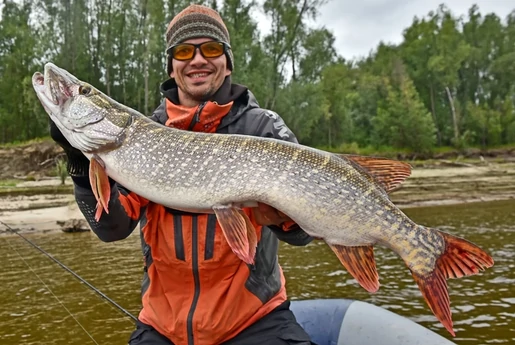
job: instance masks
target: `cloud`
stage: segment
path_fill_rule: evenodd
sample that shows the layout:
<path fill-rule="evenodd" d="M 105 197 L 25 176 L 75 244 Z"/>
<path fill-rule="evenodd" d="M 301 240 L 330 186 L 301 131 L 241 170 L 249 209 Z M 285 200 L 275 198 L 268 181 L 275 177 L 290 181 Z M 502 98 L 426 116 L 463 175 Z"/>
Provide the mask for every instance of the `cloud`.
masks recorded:
<path fill-rule="evenodd" d="M 419 18 L 425 17 L 431 11 L 436 11 L 441 2 L 437 0 L 412 1 L 406 0 L 363 0 L 359 1 L 333 0 L 321 9 L 321 14 L 317 21 L 333 32 L 336 38 L 335 46 L 338 52 L 347 59 L 365 56 L 381 42 L 399 44 L 403 38 L 403 31 L 411 25 L 415 16 Z M 474 3 L 478 5 L 479 11 L 482 15 L 493 12 L 504 20 L 509 13 L 515 9 L 515 3 L 507 0 L 482 0 L 478 1 L 454 0 L 445 4 L 456 17 L 462 16 L 467 17 L 468 11 Z"/>
<path fill-rule="evenodd" d="M 352 59 L 366 56 L 377 47 L 380 42 L 399 44 L 403 40 L 403 31 L 411 25 L 415 16 L 419 18 L 425 17 L 431 11 L 437 10 L 442 1 L 438 0 L 329 0 L 329 2 L 320 8 L 320 14 L 315 22 L 310 23 L 312 27 L 325 27 L 332 32 L 335 37 L 335 47 L 338 53 L 347 59 Z M 444 4 L 457 17 L 462 16 L 467 17 L 469 9 L 475 4 L 479 6 L 479 11 L 483 16 L 492 12 L 499 16 L 503 21 L 509 13 L 515 10 L 515 3 L 511 0 L 452 0 Z M 259 27 L 262 34 L 268 32 L 271 24 L 262 13 L 257 13 L 256 18 L 259 23 Z"/>

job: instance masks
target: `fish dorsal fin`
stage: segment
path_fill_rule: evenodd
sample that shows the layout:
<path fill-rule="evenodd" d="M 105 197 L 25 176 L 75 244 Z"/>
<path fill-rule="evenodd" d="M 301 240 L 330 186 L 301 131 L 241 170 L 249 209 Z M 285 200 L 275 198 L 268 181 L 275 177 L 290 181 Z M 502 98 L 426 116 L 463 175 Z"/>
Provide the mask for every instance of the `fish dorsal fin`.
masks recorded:
<path fill-rule="evenodd" d="M 338 157 L 345 159 L 354 164 L 354 166 L 358 166 L 372 178 L 372 180 L 382 187 L 387 193 L 389 193 L 396 189 L 405 179 L 411 175 L 411 165 L 407 163 L 395 160 L 379 157 L 343 154 L 337 154 Z"/>

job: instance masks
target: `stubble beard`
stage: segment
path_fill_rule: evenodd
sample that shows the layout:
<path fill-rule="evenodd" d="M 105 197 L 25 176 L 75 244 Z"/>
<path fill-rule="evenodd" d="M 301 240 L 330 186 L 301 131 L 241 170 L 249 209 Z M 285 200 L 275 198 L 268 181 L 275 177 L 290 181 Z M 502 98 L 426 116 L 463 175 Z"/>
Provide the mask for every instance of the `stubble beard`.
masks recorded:
<path fill-rule="evenodd" d="M 189 98 L 197 102 L 204 102 L 210 99 L 216 92 L 215 86 L 212 84 L 210 84 L 209 87 L 204 90 L 199 92 L 195 92 L 191 90 L 185 90 Z"/>

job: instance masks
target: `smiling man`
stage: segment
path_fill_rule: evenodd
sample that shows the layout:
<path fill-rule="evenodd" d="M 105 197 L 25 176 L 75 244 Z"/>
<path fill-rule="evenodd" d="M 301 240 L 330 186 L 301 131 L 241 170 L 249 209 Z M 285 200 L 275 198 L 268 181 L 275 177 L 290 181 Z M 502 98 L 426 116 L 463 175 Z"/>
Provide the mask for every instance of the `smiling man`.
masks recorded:
<path fill-rule="evenodd" d="M 311 344 L 308 335 L 296 321 L 290 309 L 285 289 L 285 279 L 277 258 L 279 239 L 294 245 L 305 245 L 313 239 L 283 214 L 267 205 L 243 209 L 257 230 L 258 244 L 254 265 L 248 265 L 236 256 L 227 242 L 214 214 L 192 213 L 170 209 L 145 199 L 112 181 L 109 209 L 110 213 L 101 217 L 98 222 L 94 218 L 96 203 L 88 177 L 89 160 L 79 151 L 71 147 L 52 122 L 51 135 L 65 150 L 68 156 L 68 170 L 75 184 L 75 197 L 80 208 L 96 235 L 103 241 L 115 241 L 124 239 L 140 224 L 145 270 L 142 287 L 142 306 L 136 328 L 129 340 L 129 345 L 256 345 Z M 234 63 L 228 30 L 217 12 L 207 7 L 191 5 L 173 18 L 166 31 L 167 51 L 167 71 L 170 78 L 160 86 L 164 99 L 150 118 L 164 125 L 192 131 L 260 136 L 295 141 L 295 137 L 277 114 L 259 107 L 253 94 L 245 87 L 230 82 Z M 156 151 L 166 143 L 156 143 Z M 191 141 L 191 150 L 195 150 L 195 143 Z M 248 169 L 259 169 L 258 165 Z"/>
<path fill-rule="evenodd" d="M 225 240 L 214 215 L 181 212 L 150 204 L 130 192 L 124 200 L 131 205 L 126 209 L 147 209 L 143 213 L 142 232 L 147 274 L 143 286 L 143 308 L 139 316 L 138 326 L 130 341 L 131 345 L 157 344 L 194 345 L 229 344 L 234 345 L 289 344 L 306 345 L 311 344 L 308 336 L 296 321 L 289 307 L 284 285 L 284 277 L 277 260 L 278 238 L 296 246 L 310 243 L 311 238 L 290 220 L 269 206 L 261 204 L 258 208 L 244 209 L 258 230 L 258 245 L 255 266 L 247 265 L 235 256 Z M 160 86 L 165 99 L 152 115 L 152 119 L 165 125 L 187 130 L 272 137 L 296 142 L 295 137 L 277 114 L 260 108 L 253 94 L 246 87 L 230 82 L 234 61 L 227 29 L 218 13 L 208 7 L 191 5 L 173 18 L 166 31 L 167 51 L 167 72 L 170 78 Z M 112 223 L 102 227 L 103 231 L 112 231 Z M 139 220 L 129 211 L 127 217 Z"/>

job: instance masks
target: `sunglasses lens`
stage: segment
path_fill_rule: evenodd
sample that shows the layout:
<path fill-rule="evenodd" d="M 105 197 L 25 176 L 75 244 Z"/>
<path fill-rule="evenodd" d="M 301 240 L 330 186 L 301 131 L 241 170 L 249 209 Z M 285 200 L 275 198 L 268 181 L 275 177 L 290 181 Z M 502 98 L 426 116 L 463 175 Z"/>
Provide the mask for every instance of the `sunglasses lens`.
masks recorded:
<path fill-rule="evenodd" d="M 181 44 L 174 47 L 172 53 L 174 59 L 183 61 L 184 60 L 188 60 L 193 58 L 195 51 L 195 46 L 188 44 Z"/>
<path fill-rule="evenodd" d="M 201 49 L 202 55 L 206 58 L 213 58 L 218 57 L 224 54 L 224 47 L 222 43 L 218 42 L 206 42 L 200 46 L 200 51 Z"/>
<path fill-rule="evenodd" d="M 220 42 L 207 42 L 199 45 L 189 44 L 180 44 L 173 47 L 171 52 L 174 59 L 178 60 L 183 61 L 189 60 L 194 58 L 197 47 L 199 48 L 204 58 L 215 58 L 220 56 L 224 54 L 224 44 Z"/>

